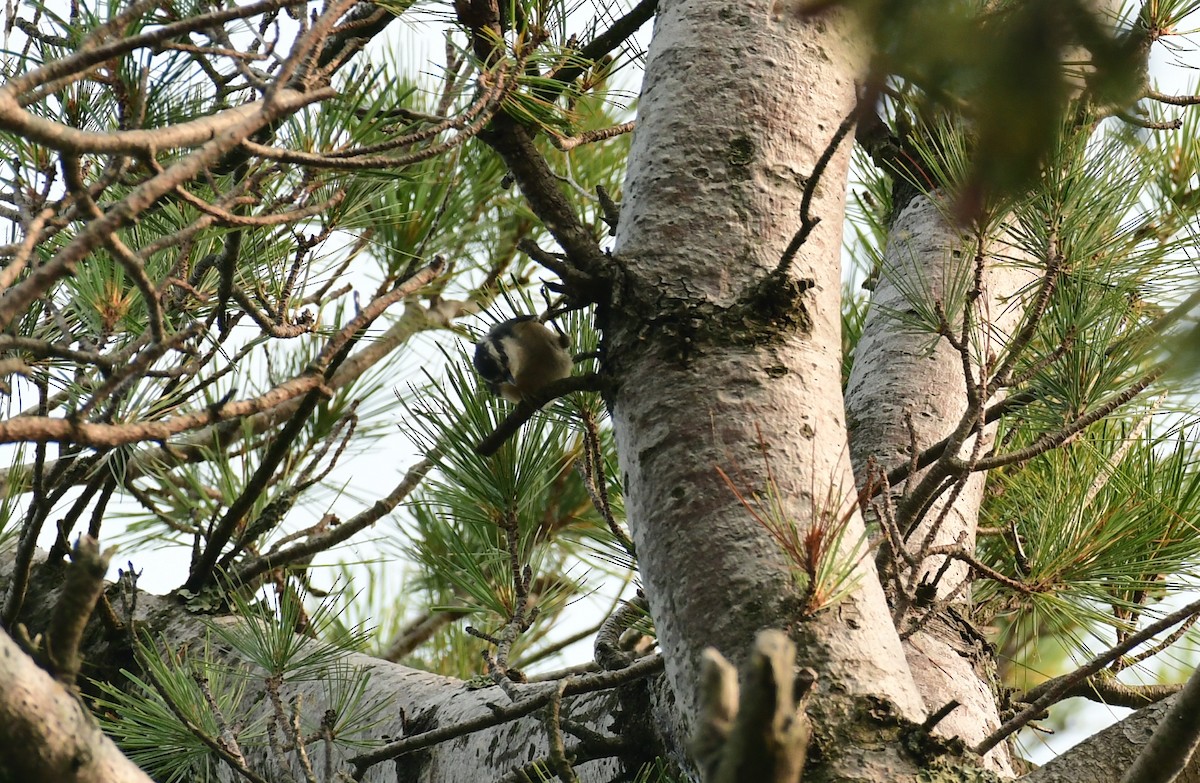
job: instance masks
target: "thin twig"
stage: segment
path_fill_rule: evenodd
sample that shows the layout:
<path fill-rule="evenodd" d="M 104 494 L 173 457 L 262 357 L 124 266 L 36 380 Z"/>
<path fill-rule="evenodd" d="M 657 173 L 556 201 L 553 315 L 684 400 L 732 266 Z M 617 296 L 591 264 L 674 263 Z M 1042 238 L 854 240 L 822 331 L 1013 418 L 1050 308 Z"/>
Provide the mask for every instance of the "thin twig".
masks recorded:
<path fill-rule="evenodd" d="M 19 616 L 24 603 L 38 538 L 42 524 L 48 511 L 46 500 L 45 465 L 46 459 L 46 443 L 39 443 L 36 447 L 32 483 L 32 495 L 22 528 L 3 614 L 0 623 L 7 629 L 12 629 Z M 47 417 L 48 381 L 47 375 L 41 374 L 36 380 L 39 396 L 39 416 Z"/>
<path fill-rule="evenodd" d="M 1178 130 L 1183 127 L 1183 118 L 1177 118 L 1169 120 L 1155 121 L 1136 116 L 1126 111 L 1116 111 L 1115 116 L 1125 122 L 1140 128 L 1152 130 Z"/>
<path fill-rule="evenodd" d="M 1027 447 L 1013 452 L 981 458 L 974 469 L 982 471 L 1024 462 L 1062 445 L 1092 424 L 1102 419 L 1134 399 L 1165 373 L 1165 367 L 1157 367 L 1145 373 L 1121 392 L 1088 412 L 1077 417 L 1056 432 L 1044 434 Z"/>
<path fill-rule="evenodd" d="M 1062 699 L 1080 697 L 1109 706 L 1114 706 L 1138 709 L 1163 700 L 1179 692 L 1183 687 L 1183 683 L 1169 684 L 1129 685 L 1120 681 L 1109 668 L 1078 683 L 1067 690 L 1061 695 Z"/>
<path fill-rule="evenodd" d="M 630 557 L 636 559 L 636 548 L 628 534 L 619 526 L 611 509 L 599 432 L 595 418 L 589 410 L 581 407 L 580 413 L 584 428 L 583 446 L 584 458 L 579 465 L 583 475 L 585 488 L 594 506 L 605 522 L 610 532 Z"/>
<path fill-rule="evenodd" d="M 578 779 L 572 766 L 572 759 L 567 753 L 562 732 L 561 719 L 561 710 L 565 681 L 560 681 L 550 700 L 546 722 L 549 748 L 549 765 L 562 783 L 577 783 Z"/>
<path fill-rule="evenodd" d="M 1200 105 L 1200 95 L 1173 95 L 1162 93 L 1152 89 L 1147 89 L 1144 94 L 1144 97 L 1163 103 L 1179 106 L 1187 106 Z"/>
<path fill-rule="evenodd" d="M 552 134 L 550 138 L 555 147 L 562 151 L 570 151 L 579 146 L 609 139 L 631 132 L 635 129 L 635 123 L 631 121 L 610 127 L 586 131 L 574 136 L 568 137 Z"/>
<path fill-rule="evenodd" d="M 943 556 L 966 563 L 978 575 L 992 580 L 1004 585 L 1014 591 L 1031 596 L 1041 591 L 1034 587 L 1012 578 L 992 568 L 979 560 L 959 544 L 953 544 L 948 546 L 931 548 L 928 554 L 932 556 Z"/>
<path fill-rule="evenodd" d="M 439 122 L 434 126 L 387 141 L 363 147 L 333 151 L 326 153 L 329 158 L 349 158 L 374 155 L 404 146 L 410 146 L 436 137 L 448 130 L 459 130 L 474 126 L 478 118 L 491 116 L 499 105 L 505 94 L 514 85 L 507 79 L 508 65 L 503 64 L 493 73 L 484 73 L 476 80 L 481 88 L 479 96 L 457 117 L 430 118 Z"/>
<path fill-rule="evenodd" d="M 1198 619 L 1193 618 L 1181 625 L 1171 633 L 1143 651 L 1128 657 L 1123 656 L 1115 661 L 1110 667 L 1110 672 L 1117 673 L 1123 670 L 1138 665 L 1144 661 L 1157 655 L 1177 642 L 1190 631 Z"/>
<path fill-rule="evenodd" d="M 416 488 L 435 464 L 437 454 L 432 454 L 413 466 L 387 496 L 376 501 L 372 506 L 343 523 L 298 544 L 268 553 L 249 561 L 234 572 L 231 581 L 234 585 L 246 584 L 267 572 L 294 562 L 303 561 L 348 539 L 389 513 Z"/>
<path fill-rule="evenodd" d="M 585 391 L 601 391 L 602 378 L 594 372 L 581 375 L 572 376 L 547 385 L 534 394 L 529 395 L 519 403 L 497 427 L 494 432 L 482 440 L 475 448 L 476 453 L 486 457 L 494 454 L 539 410 L 554 399 L 574 392 Z"/>
<path fill-rule="evenodd" d="M 531 695 L 517 702 L 503 706 L 491 705 L 481 714 L 454 725 L 446 726 L 409 736 L 349 759 L 355 770 L 353 779 L 359 782 L 372 766 L 434 745 L 524 717 L 545 706 L 558 691 L 559 685 L 555 683 L 548 686 L 544 684 L 522 686 L 522 691 L 529 690 Z M 567 678 L 562 688 L 563 695 L 568 696 L 607 690 L 633 682 L 661 671 L 665 662 L 659 653 L 642 658 L 626 669 Z"/>
<path fill-rule="evenodd" d="M 325 391 L 324 383 L 305 394 L 298 411 L 268 447 L 240 495 L 229 507 L 208 538 L 204 551 L 193 564 L 185 588 L 196 592 L 215 577 L 213 568 L 244 517 L 289 450 Z M 414 294 L 441 272 L 443 264 L 438 258 L 431 264 L 368 305 L 326 344 L 305 370 L 304 375 L 320 377 L 323 382 L 344 358 L 362 332 L 392 304 Z"/>
<path fill-rule="evenodd" d="M 260 215 L 239 215 L 222 208 L 196 196 L 180 185 L 174 192 L 183 200 L 197 209 L 216 218 L 219 225 L 246 227 L 276 226 L 299 221 L 312 217 L 326 214 L 338 206 L 344 199 L 346 194 L 344 190 L 338 190 L 330 198 L 318 203 L 280 213 Z"/>
<path fill-rule="evenodd" d="M 301 0 L 262 0 L 257 3 L 229 8 L 189 17 L 180 21 L 152 28 L 148 32 L 133 36 L 115 35 L 114 40 L 101 44 L 84 45 L 69 56 L 59 59 L 9 80 L 0 91 L 10 96 L 21 95 L 37 87 L 70 75 L 77 75 L 77 79 L 86 77 L 92 67 L 121 56 L 137 49 L 180 38 L 192 31 L 220 26 L 225 22 L 270 12 L 283 7 L 300 4 Z M 125 21 L 116 27 L 104 26 L 93 31 L 88 40 L 97 40 L 101 37 L 114 34 L 133 19 L 122 15 Z M 129 8 L 131 12 L 141 8 L 136 17 L 156 3 L 148 2 Z M 41 100 L 41 96 L 31 96 L 28 100 L 34 102 Z M 110 22 L 119 22 L 116 17 Z"/>
<path fill-rule="evenodd" d="M 547 79 L 558 83 L 552 87 L 537 87 L 535 93 L 541 98 L 552 101 L 569 84 L 584 73 L 588 64 L 598 60 L 626 41 L 644 24 L 652 18 L 657 9 L 658 0 L 642 0 L 622 17 L 614 22 L 608 29 L 594 37 L 563 65 L 557 68 L 548 75 Z"/>
<path fill-rule="evenodd" d="M 979 743 L 973 750 L 978 755 L 984 755 L 1007 737 L 1044 712 L 1047 708 L 1061 699 L 1063 694 L 1077 683 L 1095 674 L 1114 660 L 1165 630 L 1200 613 L 1200 601 L 1196 601 L 1154 623 L 1098 656 L 1072 673 L 1049 680 L 1026 694 L 1027 698 L 1035 699 L 1029 706 Z"/>
<path fill-rule="evenodd" d="M 342 153 L 311 153 L 266 145 L 246 139 L 241 143 L 246 151 L 258 156 L 283 162 L 300 164 L 318 168 L 341 170 L 362 170 L 378 168 L 390 169 L 406 166 L 438 156 L 461 145 L 481 132 L 492 119 L 500 107 L 502 98 L 516 82 L 508 78 L 502 63 L 496 75 L 498 90 L 483 107 L 483 111 L 448 140 L 429 146 L 408 154 L 395 156 L 377 155 L 362 155 L 355 151 L 346 151 Z M 351 154 L 355 157 L 342 157 Z"/>
<path fill-rule="evenodd" d="M 490 128 L 479 136 L 500 155 L 529 205 L 564 251 L 575 269 L 597 281 L 611 276 L 612 262 L 600 247 L 590 229 L 579 220 L 571 203 L 561 189 L 547 161 L 534 142 L 533 131 L 502 112 L 497 114 Z M 585 301 L 600 301 L 611 292 L 591 287 L 571 292 L 578 299 Z"/>
<path fill-rule="evenodd" d="M 797 252 L 821 220 L 820 216 L 814 217 L 810 214 L 811 205 L 817 187 L 824 172 L 841 143 L 857 123 L 861 107 L 857 103 L 841 123 L 814 166 L 813 171 L 806 180 L 800 206 L 801 216 L 801 227 L 793 237 L 784 251 L 774 271 L 775 276 L 783 275 L 790 266 Z"/>

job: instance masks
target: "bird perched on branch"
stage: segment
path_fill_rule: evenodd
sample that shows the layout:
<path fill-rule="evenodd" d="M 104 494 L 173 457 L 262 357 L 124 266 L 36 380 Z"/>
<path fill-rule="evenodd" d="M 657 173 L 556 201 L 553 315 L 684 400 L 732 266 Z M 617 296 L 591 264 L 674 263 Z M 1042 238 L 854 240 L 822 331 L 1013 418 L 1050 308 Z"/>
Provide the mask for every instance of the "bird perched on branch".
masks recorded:
<path fill-rule="evenodd" d="M 513 318 L 495 325 L 476 346 L 473 363 L 476 370 L 492 392 L 515 404 L 552 383 L 571 375 L 573 360 L 568 350 L 569 340 L 567 336 L 549 329 L 535 317 L 527 315 Z"/>

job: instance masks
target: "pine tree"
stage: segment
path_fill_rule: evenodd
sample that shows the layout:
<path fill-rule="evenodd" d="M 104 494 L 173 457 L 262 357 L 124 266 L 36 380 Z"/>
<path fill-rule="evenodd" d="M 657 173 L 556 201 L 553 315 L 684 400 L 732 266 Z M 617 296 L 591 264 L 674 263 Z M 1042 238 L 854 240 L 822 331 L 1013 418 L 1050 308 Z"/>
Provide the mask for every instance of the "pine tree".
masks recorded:
<path fill-rule="evenodd" d="M 1185 641 L 1200 609 L 1189 597 L 1199 551 L 1200 477 L 1194 454 L 1193 247 L 1198 210 L 1197 98 L 1158 93 L 1147 74 L 1152 52 L 1178 47 L 1197 2 L 1148 0 L 1124 12 L 1090 0 L 713 2 L 559 4 L 540 0 L 456 0 L 453 6 L 266 0 L 241 6 L 140 0 L 127 6 L 10 7 L 0 106 L 9 243 L 0 247 L 0 342 L 7 466 L 0 512 L 0 780 L 689 780 L 1171 780 L 1199 739 Z M 531 313 L 571 341 L 575 373 L 509 404 L 471 370 L 471 345 L 500 320 Z M 1033 770 L 1014 737 L 1075 695 L 1136 710 L 1122 725 Z M 415 20 L 445 31 L 441 62 L 404 63 L 392 31 Z M 174 576 L 144 552 L 157 546 L 188 563 Z M 561 652 L 590 640 L 589 661 Z"/>

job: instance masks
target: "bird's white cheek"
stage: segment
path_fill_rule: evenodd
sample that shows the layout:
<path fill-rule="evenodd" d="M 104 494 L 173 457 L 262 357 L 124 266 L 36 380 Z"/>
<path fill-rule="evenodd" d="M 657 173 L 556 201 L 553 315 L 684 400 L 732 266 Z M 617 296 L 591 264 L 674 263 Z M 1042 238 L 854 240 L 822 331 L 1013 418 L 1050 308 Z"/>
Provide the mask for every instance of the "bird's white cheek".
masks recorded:
<path fill-rule="evenodd" d="M 522 371 L 521 351 L 516 344 L 506 345 L 508 362 L 507 368 L 510 377 L 515 379 L 519 377 Z"/>

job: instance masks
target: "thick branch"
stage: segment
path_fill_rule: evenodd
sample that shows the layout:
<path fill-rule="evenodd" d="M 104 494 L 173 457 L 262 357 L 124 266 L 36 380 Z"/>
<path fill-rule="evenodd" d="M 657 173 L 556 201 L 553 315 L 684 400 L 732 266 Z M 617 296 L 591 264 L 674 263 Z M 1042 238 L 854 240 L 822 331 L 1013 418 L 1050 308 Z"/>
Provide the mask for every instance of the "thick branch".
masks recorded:
<path fill-rule="evenodd" d="M 501 156 L 534 212 L 543 222 L 550 233 L 566 253 L 569 261 L 585 274 L 604 279 L 609 276 L 611 262 L 601 249 L 592 234 L 577 217 L 559 185 L 559 181 L 534 143 L 532 132 L 513 118 L 502 114 L 496 117 L 490 130 L 480 136 Z"/>
<path fill-rule="evenodd" d="M 523 700 L 504 706 L 490 705 L 490 710 L 474 719 L 443 728 L 434 729 L 395 741 L 350 760 L 357 770 L 355 778 L 360 779 L 367 770 L 376 764 L 458 737 L 504 723 L 529 714 L 547 705 L 557 692 L 567 696 L 605 690 L 649 676 L 662 670 L 663 658 L 658 654 L 645 657 L 627 668 L 611 672 L 604 672 L 568 678 L 564 684 L 533 684 L 521 687 L 534 693 Z"/>
<path fill-rule="evenodd" d="M 57 781 L 85 783 L 151 783 L 151 779 L 126 758 L 101 731 L 83 705 L 30 659 L 5 632 L 0 631 L 0 746 L 7 750 L 0 755 L 0 779 L 16 781 Z"/>
<path fill-rule="evenodd" d="M 71 563 L 68 567 L 65 584 L 45 639 L 46 657 L 57 680 L 67 687 L 73 687 L 82 662 L 80 646 L 84 630 L 102 593 L 109 560 L 109 553 L 101 553 L 97 539 L 85 535 L 74 548 Z"/>
<path fill-rule="evenodd" d="M 63 152 L 72 154 L 101 153 L 125 154 L 149 156 L 164 150 L 195 147 L 205 144 L 227 130 L 261 115 L 265 108 L 265 101 L 256 101 L 224 110 L 212 115 L 160 128 L 94 132 L 84 131 L 40 117 L 23 110 L 13 96 L 0 91 L 0 128 L 26 139 Z"/>

